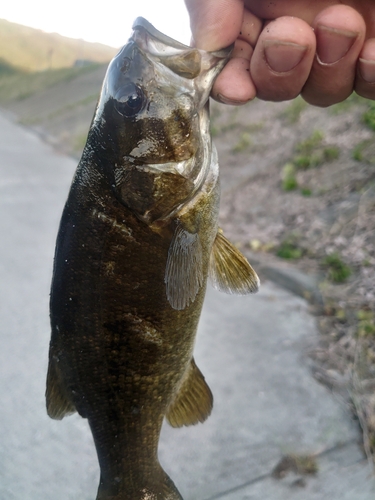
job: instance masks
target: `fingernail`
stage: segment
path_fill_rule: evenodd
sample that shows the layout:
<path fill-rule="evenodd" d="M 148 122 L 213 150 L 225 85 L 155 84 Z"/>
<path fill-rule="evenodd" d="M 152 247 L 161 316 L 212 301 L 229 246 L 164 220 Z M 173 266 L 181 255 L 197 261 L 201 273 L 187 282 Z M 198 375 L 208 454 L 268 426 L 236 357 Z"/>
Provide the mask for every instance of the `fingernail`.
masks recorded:
<path fill-rule="evenodd" d="M 242 105 L 247 103 L 248 101 L 249 100 L 243 101 L 237 100 L 229 98 L 226 97 L 219 93 L 218 95 L 217 93 L 216 99 L 220 102 L 224 104 L 231 105 Z"/>
<path fill-rule="evenodd" d="M 282 42 L 275 40 L 264 40 L 264 50 L 266 61 L 270 68 L 277 73 L 284 73 L 290 71 L 298 65 L 306 52 L 307 48 L 308 47 L 290 42 Z"/>
<path fill-rule="evenodd" d="M 368 60 L 360 58 L 359 61 L 359 70 L 364 80 L 369 83 L 375 83 L 375 61 L 371 60 Z"/>
<path fill-rule="evenodd" d="M 358 32 L 351 31 L 332 28 L 322 25 L 318 25 L 315 31 L 317 42 L 317 55 L 320 62 L 324 64 L 332 64 L 343 58 L 349 51 L 358 36 Z"/>

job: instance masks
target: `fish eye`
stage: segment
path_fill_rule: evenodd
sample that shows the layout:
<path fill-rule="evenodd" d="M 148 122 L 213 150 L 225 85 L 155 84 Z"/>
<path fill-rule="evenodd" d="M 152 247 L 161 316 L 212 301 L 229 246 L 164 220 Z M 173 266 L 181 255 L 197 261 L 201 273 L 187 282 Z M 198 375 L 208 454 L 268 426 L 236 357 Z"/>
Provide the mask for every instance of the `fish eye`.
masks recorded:
<path fill-rule="evenodd" d="M 145 97 L 143 92 L 141 88 L 133 83 L 129 83 L 117 93 L 114 104 L 116 109 L 118 113 L 126 117 L 132 117 L 136 115 L 142 108 L 145 101 Z"/>

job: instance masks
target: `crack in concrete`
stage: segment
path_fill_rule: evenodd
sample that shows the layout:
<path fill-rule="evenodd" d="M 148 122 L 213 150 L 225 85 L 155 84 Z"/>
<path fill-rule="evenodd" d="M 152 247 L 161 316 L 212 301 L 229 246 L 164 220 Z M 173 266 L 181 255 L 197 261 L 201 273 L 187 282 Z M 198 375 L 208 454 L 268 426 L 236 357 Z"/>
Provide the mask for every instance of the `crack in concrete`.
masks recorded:
<path fill-rule="evenodd" d="M 237 492 L 247 487 L 257 483 L 266 479 L 272 477 L 272 470 L 271 472 L 261 475 L 246 482 L 228 489 L 224 491 L 217 493 L 212 496 L 206 498 L 203 500 L 216 500 L 222 498 L 227 495 L 233 493 Z M 321 452 L 314 455 L 316 457 L 321 457 L 329 455 L 339 450 L 349 447 L 358 442 L 358 439 L 352 439 L 344 443 L 339 443 L 332 447 L 326 449 Z M 354 463 L 359 462 L 356 459 Z"/>

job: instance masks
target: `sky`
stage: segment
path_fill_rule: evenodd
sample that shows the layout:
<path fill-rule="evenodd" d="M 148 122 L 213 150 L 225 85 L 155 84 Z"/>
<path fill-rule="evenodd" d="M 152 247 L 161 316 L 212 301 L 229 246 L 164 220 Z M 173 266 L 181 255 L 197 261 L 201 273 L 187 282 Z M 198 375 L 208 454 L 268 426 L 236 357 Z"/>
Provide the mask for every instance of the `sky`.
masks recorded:
<path fill-rule="evenodd" d="M 132 23 L 136 17 L 140 16 L 144 17 L 160 31 L 185 44 L 190 44 L 190 32 L 188 15 L 183 0 L 103 0 L 94 2 L 90 0 L 65 0 L 58 2 L 47 0 L 14 0 L 1 2 L 0 9 L 0 18 L 49 32 L 55 32 L 68 37 L 83 39 L 92 42 L 100 42 L 117 48 L 125 44 L 131 32 Z"/>

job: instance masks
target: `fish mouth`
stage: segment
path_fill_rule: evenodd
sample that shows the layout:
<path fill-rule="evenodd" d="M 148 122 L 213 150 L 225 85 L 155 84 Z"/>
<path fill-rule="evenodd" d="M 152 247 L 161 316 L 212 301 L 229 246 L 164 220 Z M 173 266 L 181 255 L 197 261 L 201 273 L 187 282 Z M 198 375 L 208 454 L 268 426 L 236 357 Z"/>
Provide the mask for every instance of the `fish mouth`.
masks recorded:
<path fill-rule="evenodd" d="M 149 21 L 142 17 L 137 17 L 133 23 L 132 30 L 143 29 L 148 32 L 149 35 L 166 45 L 172 48 L 185 51 L 186 50 L 197 50 L 174 39 L 157 30 Z M 227 57 L 233 49 L 234 45 L 233 43 L 232 45 L 223 49 L 215 51 L 209 53 L 219 58 L 223 58 Z"/>
<path fill-rule="evenodd" d="M 172 173 L 189 179 L 190 175 L 193 171 L 196 163 L 196 159 L 194 157 L 184 160 L 177 162 L 152 163 L 146 163 L 136 164 L 133 158 L 129 157 L 128 159 L 135 164 L 137 168 L 141 169 L 146 172 L 157 173 Z"/>
<path fill-rule="evenodd" d="M 190 49 L 191 50 L 192 48 L 170 37 L 159 31 L 148 21 L 142 17 L 137 17 L 134 21 L 132 27 L 133 30 L 136 30 L 140 28 L 145 30 L 153 37 L 157 39 L 164 44 L 171 47 L 182 50 Z"/>
<path fill-rule="evenodd" d="M 200 73 L 202 68 L 207 71 L 219 60 L 227 61 L 233 49 L 234 44 L 218 51 L 206 52 L 179 42 L 157 30 L 152 24 L 142 17 L 137 17 L 134 22 L 132 28 L 134 32 L 132 38 L 142 50 L 159 58 L 168 67 L 181 76 L 190 79 L 197 77 Z"/>

